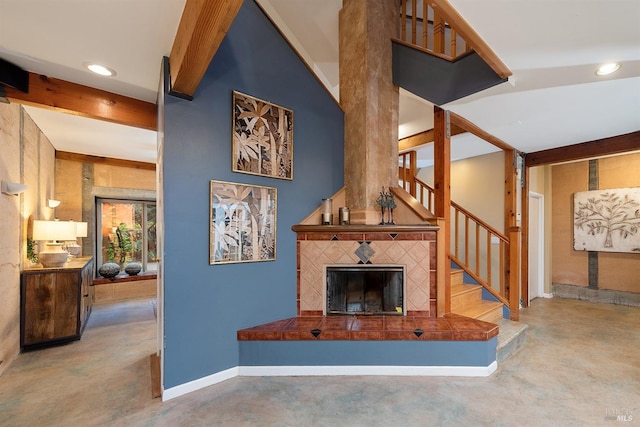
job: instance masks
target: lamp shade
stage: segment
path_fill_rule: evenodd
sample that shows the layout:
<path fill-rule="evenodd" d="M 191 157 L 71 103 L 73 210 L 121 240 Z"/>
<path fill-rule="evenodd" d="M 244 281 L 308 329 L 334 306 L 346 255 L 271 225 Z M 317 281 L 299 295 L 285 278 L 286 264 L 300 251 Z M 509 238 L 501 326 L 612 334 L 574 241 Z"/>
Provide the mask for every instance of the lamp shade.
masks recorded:
<path fill-rule="evenodd" d="M 86 222 L 75 222 L 76 226 L 76 237 L 87 237 L 88 233 L 88 223 Z"/>
<path fill-rule="evenodd" d="M 63 241 L 76 240 L 77 227 L 75 223 L 67 221 L 54 221 L 34 220 L 33 231 L 33 240 L 58 241 Z"/>

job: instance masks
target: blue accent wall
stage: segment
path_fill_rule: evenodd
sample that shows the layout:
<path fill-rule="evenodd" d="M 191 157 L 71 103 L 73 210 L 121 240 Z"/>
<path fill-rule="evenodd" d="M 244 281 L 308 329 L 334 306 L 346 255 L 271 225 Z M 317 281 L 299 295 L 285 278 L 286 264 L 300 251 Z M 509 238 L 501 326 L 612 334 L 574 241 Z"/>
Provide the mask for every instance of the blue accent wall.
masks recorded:
<path fill-rule="evenodd" d="M 496 360 L 497 336 L 487 341 L 332 341 L 313 340 L 293 341 L 241 341 L 240 366 L 352 366 L 356 365 L 369 366 L 472 366 L 487 367 Z"/>
<path fill-rule="evenodd" d="M 236 330 L 296 315 L 296 235 L 290 229 L 318 207 L 322 198 L 329 197 L 343 186 L 343 157 L 344 113 L 310 72 L 253 0 L 246 0 L 208 69 L 192 101 L 166 96 L 164 100 L 164 154 L 162 160 L 165 234 L 164 267 L 164 388 L 170 388 L 239 365 L 239 347 L 236 337 Z M 277 239 L 276 260 L 267 262 L 209 265 L 209 180 L 218 180 L 277 187 Z M 234 90 L 274 103 L 294 111 L 294 179 L 289 181 L 231 172 L 232 124 L 232 94 Z"/>

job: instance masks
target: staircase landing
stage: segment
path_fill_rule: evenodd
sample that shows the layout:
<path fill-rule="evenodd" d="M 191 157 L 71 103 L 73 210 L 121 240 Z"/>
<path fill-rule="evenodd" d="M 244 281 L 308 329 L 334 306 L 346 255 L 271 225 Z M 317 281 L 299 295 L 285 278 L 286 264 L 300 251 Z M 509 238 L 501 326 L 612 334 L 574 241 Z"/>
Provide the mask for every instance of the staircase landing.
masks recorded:
<path fill-rule="evenodd" d="M 499 331 L 497 349 L 497 358 L 498 364 L 502 364 L 521 349 L 522 349 L 526 342 L 526 330 L 528 329 L 528 325 L 523 323 L 507 319 L 503 319 L 498 322 Z"/>

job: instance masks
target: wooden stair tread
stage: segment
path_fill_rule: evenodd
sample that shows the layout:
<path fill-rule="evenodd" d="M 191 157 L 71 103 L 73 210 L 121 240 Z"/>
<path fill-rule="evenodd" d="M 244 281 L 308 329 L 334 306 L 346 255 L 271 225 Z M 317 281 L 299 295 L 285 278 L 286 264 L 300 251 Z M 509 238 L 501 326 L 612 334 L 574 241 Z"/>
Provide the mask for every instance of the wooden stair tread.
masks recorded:
<path fill-rule="evenodd" d="M 462 284 L 456 284 L 451 286 L 451 293 L 452 297 L 466 293 L 477 291 L 482 289 L 483 288 L 479 285 L 475 285 L 460 283 Z"/>
<path fill-rule="evenodd" d="M 501 302 L 497 302 L 484 300 L 479 300 L 471 304 L 467 305 L 461 310 L 459 310 L 463 312 L 456 312 L 455 314 L 463 315 L 468 317 L 477 318 L 494 310 L 498 308 L 502 308 L 503 304 Z"/>
<path fill-rule="evenodd" d="M 503 303 L 501 302 L 486 300 L 482 299 L 483 293 L 483 288 L 481 285 L 464 283 L 464 271 L 459 269 L 455 269 L 451 271 L 451 312 L 457 314 L 472 318 L 489 322 L 495 323 L 501 320 L 503 316 Z"/>

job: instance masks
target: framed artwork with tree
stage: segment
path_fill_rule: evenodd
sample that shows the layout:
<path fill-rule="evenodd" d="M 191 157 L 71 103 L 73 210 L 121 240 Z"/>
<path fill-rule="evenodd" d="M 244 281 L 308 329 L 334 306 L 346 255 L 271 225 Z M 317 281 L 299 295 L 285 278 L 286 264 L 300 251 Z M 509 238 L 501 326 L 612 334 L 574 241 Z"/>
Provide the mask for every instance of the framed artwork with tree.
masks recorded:
<path fill-rule="evenodd" d="M 640 253 L 640 187 L 627 188 L 578 192 L 574 193 L 574 250 L 613 252 Z"/>
<path fill-rule="evenodd" d="M 233 130 L 232 171 L 289 180 L 293 180 L 293 111 L 283 107 L 234 91 L 233 96 Z"/>
<path fill-rule="evenodd" d="M 210 181 L 210 264 L 249 262 L 272 261 L 276 259 L 277 188 L 249 185 L 219 181 Z"/>

